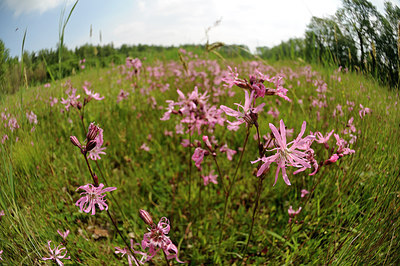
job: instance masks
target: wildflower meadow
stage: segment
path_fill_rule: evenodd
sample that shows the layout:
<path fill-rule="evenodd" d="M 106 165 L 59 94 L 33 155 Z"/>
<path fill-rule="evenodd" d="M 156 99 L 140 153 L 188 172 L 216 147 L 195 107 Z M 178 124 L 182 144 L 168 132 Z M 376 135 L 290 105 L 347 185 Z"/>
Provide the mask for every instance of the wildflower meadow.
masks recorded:
<path fill-rule="evenodd" d="M 1 103 L 1 142 L 0 217 L 1 263 L 8 265 L 34 265 L 52 262 L 59 264 L 111 265 L 128 264 L 224 264 L 398 264 L 399 172 L 399 155 L 400 147 L 398 94 L 360 75 L 343 68 L 320 68 L 297 61 L 282 62 L 271 65 L 261 60 L 219 60 L 206 53 L 197 54 L 181 49 L 180 60 L 148 61 L 143 58 L 127 58 L 125 64 L 102 68 L 84 68 L 74 76 L 36 87 L 27 87 L 23 92 L 6 96 Z"/>

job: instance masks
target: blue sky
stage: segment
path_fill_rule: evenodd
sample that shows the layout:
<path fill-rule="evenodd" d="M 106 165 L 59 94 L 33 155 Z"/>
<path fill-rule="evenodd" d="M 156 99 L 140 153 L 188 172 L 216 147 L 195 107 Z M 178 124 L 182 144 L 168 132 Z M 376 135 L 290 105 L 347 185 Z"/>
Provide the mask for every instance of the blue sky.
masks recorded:
<path fill-rule="evenodd" d="M 209 34 L 210 42 L 220 41 L 230 44 L 246 44 L 253 52 L 256 46 L 272 46 L 292 37 L 302 37 L 312 15 L 317 16 L 324 16 L 333 15 L 341 4 L 341 0 L 246 0 L 129 0 L 120 0 L 116 1 L 104 0 L 81 0 L 74 11 L 65 32 L 65 44 L 71 49 L 86 43 L 96 44 L 107 44 L 112 42 L 117 47 L 124 43 L 131 44 L 147 44 L 172 45 L 205 43 L 205 29 L 213 24 L 217 19 L 222 19 L 220 25 L 212 29 Z M 58 30 L 61 11 L 66 6 L 66 16 L 75 1 L 69 0 L 0 0 L 0 38 L 4 41 L 12 56 L 19 56 L 24 32 L 27 28 L 25 50 L 32 51 L 38 51 L 42 49 L 55 49 L 58 41 Z M 384 0 L 373 0 L 372 3 L 382 11 Z M 93 34 L 90 38 L 90 28 L 92 24 Z M 100 30 L 102 35 L 102 42 L 100 43 L 99 36 Z M 399 0 L 391 0 L 395 4 L 399 5 Z"/>

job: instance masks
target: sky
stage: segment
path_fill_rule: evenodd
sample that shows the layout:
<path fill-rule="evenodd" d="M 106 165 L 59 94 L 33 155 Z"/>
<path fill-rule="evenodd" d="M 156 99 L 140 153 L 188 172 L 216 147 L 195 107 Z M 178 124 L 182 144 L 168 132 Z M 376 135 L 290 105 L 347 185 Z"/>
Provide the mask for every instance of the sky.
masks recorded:
<path fill-rule="evenodd" d="M 80 0 L 75 9 L 65 30 L 64 42 L 69 50 L 87 43 L 95 45 L 101 45 L 113 43 L 115 48 L 123 44 L 135 45 L 140 44 L 171 45 L 178 46 L 182 44 L 205 44 L 207 39 L 204 31 L 218 20 L 222 21 L 210 30 L 208 36 L 210 42 L 223 42 L 227 44 L 246 44 L 254 53 L 256 46 L 273 46 L 294 37 L 303 37 L 306 27 L 312 16 L 325 17 L 334 14 L 341 5 L 341 0 L 146 0 Z M 63 9 L 66 17 L 75 2 L 71 0 L 0 0 L 0 38 L 9 50 L 11 56 L 20 56 L 23 37 L 26 29 L 26 37 L 24 49 L 30 52 L 45 49 L 51 49 L 55 50 L 59 39 L 59 23 Z M 371 2 L 383 13 L 384 0 L 372 0 Z M 400 5 L 400 0 L 390 0 L 393 4 Z M 92 26 L 92 36 L 89 35 Z"/>

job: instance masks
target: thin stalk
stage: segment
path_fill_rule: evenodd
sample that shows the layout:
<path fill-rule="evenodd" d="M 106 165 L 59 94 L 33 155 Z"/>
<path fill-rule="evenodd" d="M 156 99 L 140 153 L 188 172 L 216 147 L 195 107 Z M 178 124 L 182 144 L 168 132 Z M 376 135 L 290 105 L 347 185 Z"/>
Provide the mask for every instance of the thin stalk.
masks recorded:
<path fill-rule="evenodd" d="M 262 189 L 263 179 L 264 181 L 264 175 L 262 175 L 259 180 L 259 184 L 257 189 L 257 193 L 256 200 L 253 210 L 251 227 L 250 228 L 249 236 L 247 240 L 246 246 L 245 246 L 242 257 L 244 258 L 246 254 L 247 250 L 252 234 L 255 221 L 255 218 L 257 210 Z"/>
<path fill-rule="evenodd" d="M 191 158 L 192 151 L 191 146 L 191 133 L 189 128 L 189 146 L 190 150 L 188 164 L 189 162 L 189 216 L 191 212 L 191 183 L 192 185 L 191 170 L 192 167 Z"/>
<path fill-rule="evenodd" d="M 169 266 L 169 261 L 167 257 L 165 252 L 163 250 L 164 257 L 166 261 L 166 265 Z"/>
<path fill-rule="evenodd" d="M 95 176 L 92 170 L 88 160 L 86 154 L 83 154 L 84 157 L 89 170 L 91 176 L 93 180 L 95 186 L 98 186 L 98 180 L 96 180 Z"/>
<path fill-rule="evenodd" d="M 230 181 L 228 190 L 225 197 L 224 209 L 222 218 L 219 241 L 219 245 L 221 245 L 222 239 L 222 231 L 223 233 L 222 227 L 224 226 L 226 213 L 228 203 L 230 194 L 231 192 L 237 176 L 238 170 L 242 161 L 243 155 L 245 151 L 246 146 L 250 132 L 250 127 L 247 127 L 246 137 L 245 138 L 242 151 L 240 156 L 239 161 L 235 170 L 234 177 L 233 175 L 232 181 Z"/>
<path fill-rule="evenodd" d="M 125 244 L 128 248 L 130 251 L 134 259 L 136 264 L 139 265 L 139 263 L 134 253 L 134 251 L 127 242 L 127 241 L 122 235 L 122 234 L 118 228 L 108 209 L 106 211 L 113 224 L 119 235 L 121 237 Z"/>
<path fill-rule="evenodd" d="M 265 179 L 265 175 L 263 173 L 259 178 L 257 190 L 256 201 L 253 210 L 251 227 L 250 228 L 249 237 L 248 237 L 246 245 L 243 251 L 242 257 L 244 258 L 247 252 L 247 250 L 252 234 L 254 226 L 256 213 L 257 213 L 257 210 L 262 189 L 263 180 Z M 261 142 L 258 124 L 256 122 L 255 125 L 257 133 L 258 141 L 258 147 L 260 159 L 263 156 L 264 150 L 262 145 Z M 261 161 L 260 161 L 257 168 L 258 170 L 261 166 Z"/>
<path fill-rule="evenodd" d="M 217 156 L 212 156 L 217 168 L 218 173 L 220 177 L 221 183 L 221 185 L 225 193 L 226 193 L 226 190 L 223 178 L 223 176 L 218 163 L 216 157 Z"/>

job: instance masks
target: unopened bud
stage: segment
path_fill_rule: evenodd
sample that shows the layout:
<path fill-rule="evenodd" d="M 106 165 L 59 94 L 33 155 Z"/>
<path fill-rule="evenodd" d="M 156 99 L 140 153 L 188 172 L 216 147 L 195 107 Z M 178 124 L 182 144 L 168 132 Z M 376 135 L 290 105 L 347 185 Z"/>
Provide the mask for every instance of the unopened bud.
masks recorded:
<path fill-rule="evenodd" d="M 96 137 L 99 131 L 99 128 L 93 123 L 92 122 L 89 126 L 88 132 L 86 137 L 88 141 L 94 140 Z"/>
<path fill-rule="evenodd" d="M 94 178 L 94 183 L 95 187 L 98 187 L 99 185 L 98 178 L 96 174 L 94 174 L 93 180 Z"/>
<path fill-rule="evenodd" d="M 77 102 L 76 106 L 80 111 L 82 108 L 82 103 L 81 102 Z"/>
<path fill-rule="evenodd" d="M 94 140 L 92 140 L 88 142 L 86 146 L 86 152 L 88 152 L 95 148 L 96 146 L 96 141 Z"/>
<path fill-rule="evenodd" d="M 72 143 L 74 145 L 80 148 L 81 148 L 81 145 L 79 141 L 76 136 L 70 136 L 70 140 Z"/>
<path fill-rule="evenodd" d="M 146 211 L 142 209 L 139 211 L 139 215 L 141 218 L 147 225 L 152 226 L 154 225 L 153 221 L 149 213 Z"/>
<path fill-rule="evenodd" d="M 210 150 L 213 150 L 212 146 L 209 140 L 208 136 L 205 135 L 202 137 L 203 141 Z"/>

